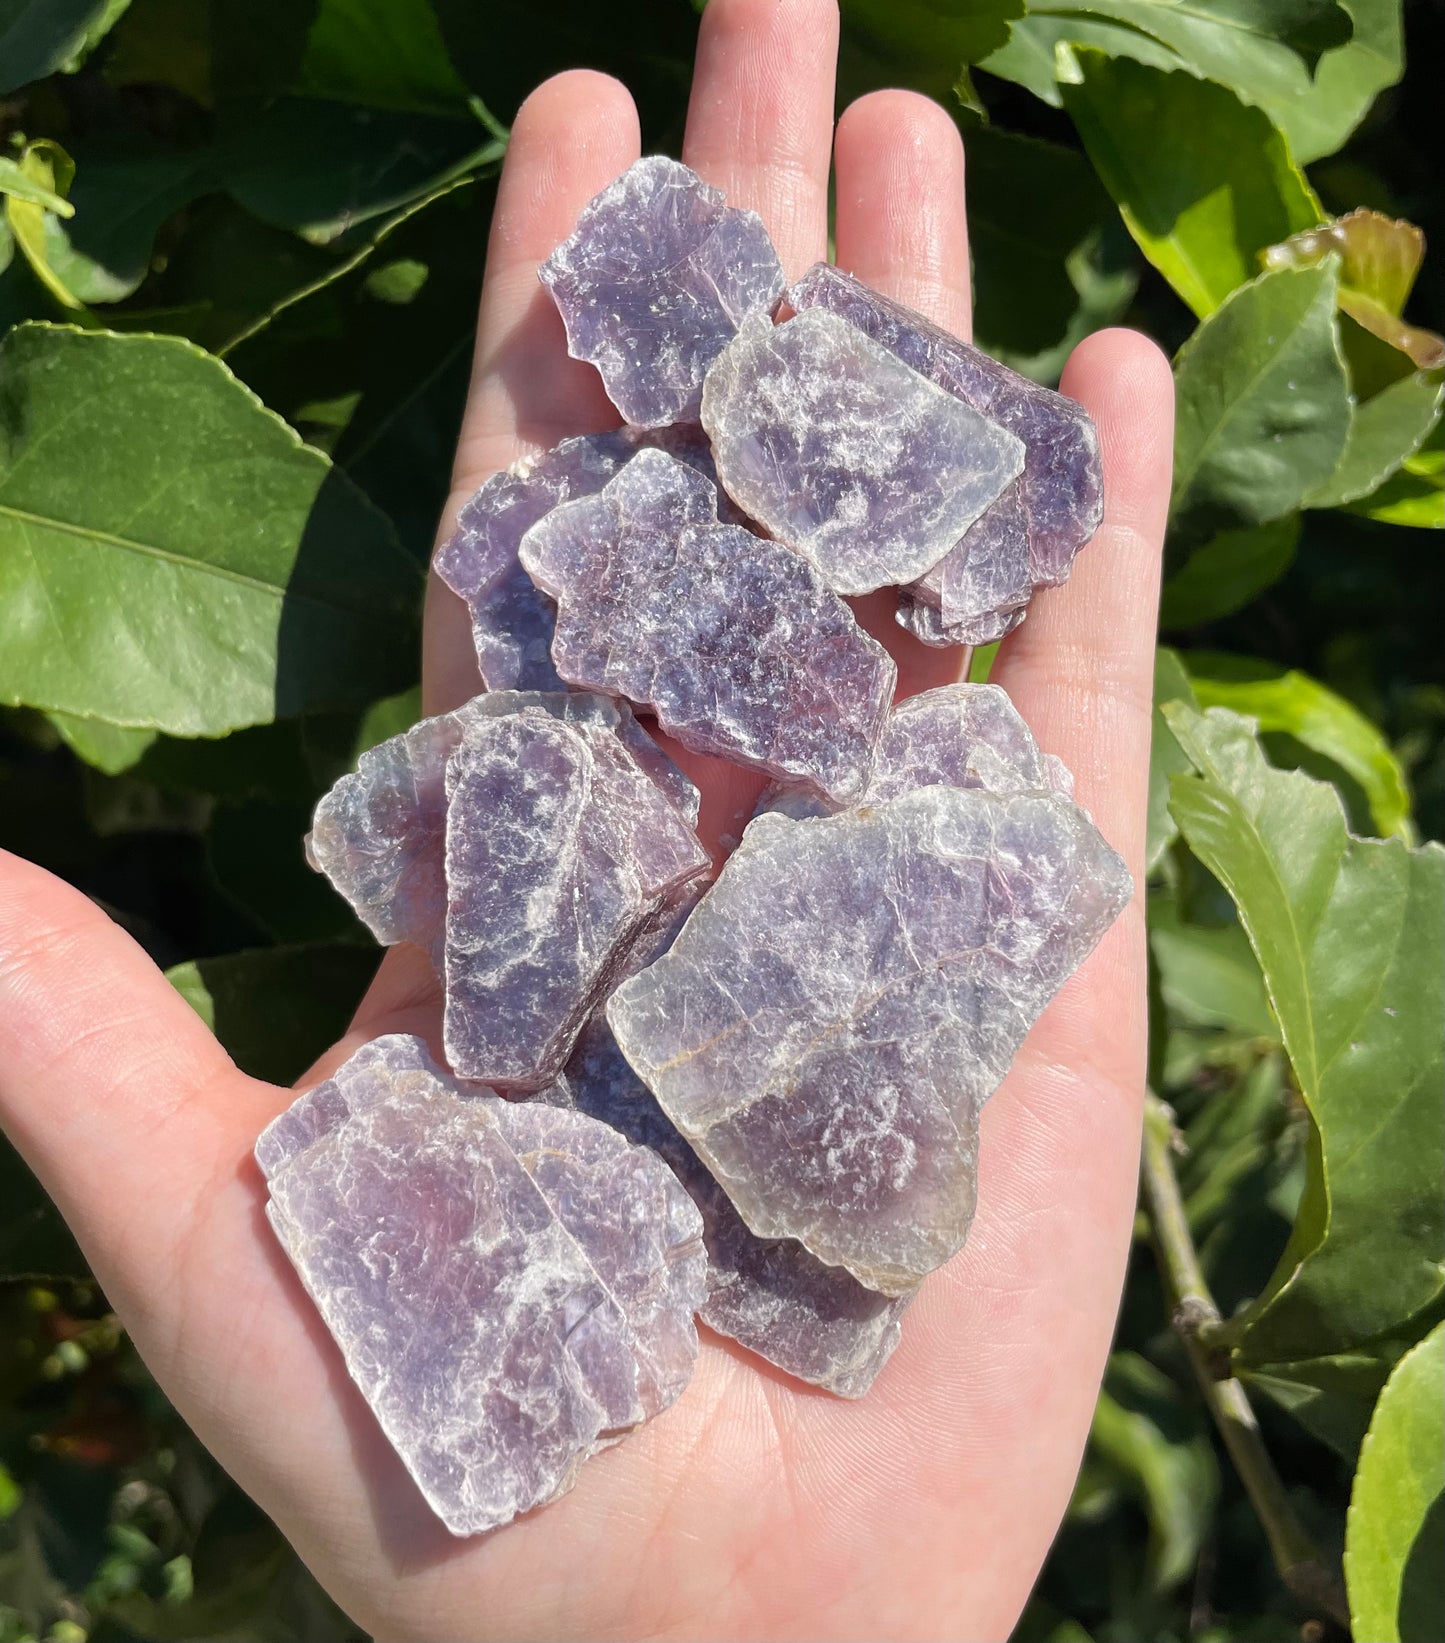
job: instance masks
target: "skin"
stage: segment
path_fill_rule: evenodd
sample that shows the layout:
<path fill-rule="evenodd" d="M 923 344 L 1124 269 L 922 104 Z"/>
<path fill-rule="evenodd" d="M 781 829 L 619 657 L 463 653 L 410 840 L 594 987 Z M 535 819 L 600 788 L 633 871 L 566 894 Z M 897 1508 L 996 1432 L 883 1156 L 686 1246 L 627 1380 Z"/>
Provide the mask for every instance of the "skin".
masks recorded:
<path fill-rule="evenodd" d="M 670 1412 L 588 1465 L 570 1496 L 488 1537 L 454 1541 L 431 1516 L 372 1420 L 265 1224 L 253 1140 L 292 1094 L 242 1075 L 136 944 L 84 895 L 24 861 L 0 852 L 0 1120 L 66 1216 L 153 1374 L 218 1458 L 276 1520 L 329 1591 L 366 1629 L 384 1637 L 532 1639 L 1006 1638 L 1021 1610 L 1070 1496 L 1110 1340 L 1131 1234 L 1144 1079 L 1145 959 L 1142 901 L 1133 903 L 1037 1024 L 983 1118 L 979 1210 L 967 1248 L 925 1283 L 895 1356 L 866 1400 L 852 1405 L 803 1387 L 705 1332 L 694 1383 Z M 962 149 L 954 123 L 932 102 L 894 90 L 862 98 L 834 126 L 835 0 L 711 0 L 703 21 L 683 157 L 735 202 L 762 212 L 791 280 L 825 253 L 830 150 L 836 179 L 836 257 L 841 265 L 965 335 L 970 321 Z M 1172 391 L 1167 361 L 1138 334 L 1096 333 L 1074 352 L 1062 384 L 1097 420 L 1106 468 L 1106 520 L 1065 587 L 1041 593 L 994 668 L 1044 747 L 1074 769 L 1078 796 L 1141 882 L 1155 608 L 1170 471 Z M 519 112 L 496 207 L 470 396 L 446 519 L 490 472 L 563 436 L 615 423 L 592 368 L 571 360 L 535 267 L 571 229 L 579 208 L 638 155 L 637 116 L 626 90 L 607 77 L 576 70 L 543 84 Z M 349 1033 L 309 1082 L 380 1031 L 438 1032 L 436 985 L 416 952 L 392 951 Z M 426 609 L 426 709 L 448 709 L 478 688 L 462 606 L 434 578 Z M 903 694 L 958 676 L 962 653 L 928 651 L 904 636 L 875 597 L 863 615 L 898 657 Z M 681 754 L 704 789 L 708 836 L 737 830 L 758 787 L 746 772 Z"/>

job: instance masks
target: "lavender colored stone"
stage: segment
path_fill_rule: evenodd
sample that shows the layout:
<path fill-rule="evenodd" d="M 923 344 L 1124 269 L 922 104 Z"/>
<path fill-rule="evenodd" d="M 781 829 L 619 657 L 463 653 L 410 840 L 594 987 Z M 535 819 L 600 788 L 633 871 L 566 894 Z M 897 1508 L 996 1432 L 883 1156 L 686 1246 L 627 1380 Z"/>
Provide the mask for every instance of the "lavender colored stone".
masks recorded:
<path fill-rule="evenodd" d="M 823 310 L 844 318 L 931 381 L 1018 436 L 1027 448 L 1018 497 L 1026 520 L 1029 580 L 1032 587 L 1056 585 L 1067 578 L 1075 555 L 1091 539 L 1102 517 L 1103 486 L 1097 434 L 1087 412 L 1072 400 L 1034 384 L 900 304 L 894 303 L 836 268 L 818 263 L 787 292 L 787 303 L 798 312 Z M 1005 610 L 983 604 L 996 579 L 1008 584 L 1017 574 L 969 564 L 979 553 L 1003 552 L 1012 564 L 1017 550 L 1007 533 L 993 531 L 970 546 L 966 536 L 957 546 L 962 562 L 952 571 L 954 593 L 941 604 L 944 628 L 980 622 L 993 610 Z M 998 535 L 1009 545 L 1000 550 Z"/>
<path fill-rule="evenodd" d="M 439 1518 L 458 1536 L 485 1531 L 567 1491 L 587 1457 L 670 1404 L 689 1380 L 697 1347 L 691 1314 L 704 1297 L 706 1268 L 698 1213 L 663 1162 L 582 1114 L 526 1107 L 466 1091 L 431 1065 L 419 1042 L 396 1036 L 370 1045 L 331 1081 L 330 1121 L 312 1119 L 278 1142 L 278 1119 L 257 1147 L 272 1193 L 267 1215 L 381 1426 Z"/>
<path fill-rule="evenodd" d="M 503 1087 L 535 1091 L 558 1075 L 585 1020 L 629 965 L 629 960 L 710 868 L 710 859 L 672 799 L 643 772 L 614 733 L 593 723 L 563 721 L 536 712 L 472 721 L 447 766 L 445 981 L 444 1041 L 448 1062 L 460 1076 Z"/>
<path fill-rule="evenodd" d="M 559 603 L 553 658 L 564 679 L 650 706 L 663 728 L 689 747 L 755 766 L 845 800 L 862 788 L 896 676 L 894 664 L 805 560 L 780 545 L 717 521 L 715 490 L 703 477 L 660 451 L 643 450 L 598 494 L 561 505 L 526 533 L 521 560 L 534 581 Z"/>
<path fill-rule="evenodd" d="M 1032 1023 L 1123 907 L 1131 891 L 1128 872 L 1083 812 L 1060 794 L 928 787 L 822 820 L 759 816 L 668 954 L 618 988 L 606 1011 L 622 1051 L 759 1237 L 796 1237 L 826 1264 L 844 1266 L 869 1288 L 903 1294 L 962 1246 L 974 1208 L 978 1109 L 999 1083 Z"/>
<path fill-rule="evenodd" d="M 995 794 L 1054 791 L 1072 796 L 1072 777 L 1057 756 L 1042 754 L 1024 721 L 1003 689 L 989 684 L 957 683 L 922 692 L 893 706 L 880 738 L 869 783 L 858 803 L 877 804 L 927 786 L 982 789 Z M 805 791 L 774 785 L 761 796 L 756 814 L 779 813 L 797 820 L 836 813 L 836 808 Z"/>
<path fill-rule="evenodd" d="M 525 689 L 548 691 L 563 688 L 550 654 L 556 607 L 534 584 L 518 562 L 518 548 L 526 530 L 563 501 L 599 491 L 639 449 L 655 445 L 717 482 L 709 445 L 700 427 L 686 425 L 655 430 L 625 429 L 576 437 L 490 477 L 461 509 L 455 532 L 436 554 L 435 569 L 443 581 L 467 603 L 482 679 L 490 690 Z M 723 516 L 743 520 L 724 499 Z"/>
<path fill-rule="evenodd" d="M 983 514 L 943 560 L 901 596 L 897 621 L 926 643 L 937 646 L 958 644 L 977 645 L 995 642 L 1022 623 L 1033 591 L 1026 515 L 1023 510 L 1021 481 L 1016 481 Z"/>
<path fill-rule="evenodd" d="M 641 769 L 661 788 L 692 828 L 698 823 L 699 793 L 640 725 L 625 704 L 587 693 L 495 692 L 480 695 L 452 713 L 428 719 L 362 753 L 356 771 L 341 778 L 319 802 L 306 847 L 311 865 L 326 875 L 381 943 L 411 942 L 427 950 L 440 970 L 447 897 L 444 869 L 444 839 L 447 806 L 445 768 L 470 724 L 515 714 L 544 714 L 615 731 Z"/>
<path fill-rule="evenodd" d="M 785 284 L 776 254 L 757 213 L 727 206 L 723 195 L 685 166 L 659 155 L 640 159 L 584 208 L 573 233 L 538 270 L 563 317 L 570 353 L 597 366 L 610 397 L 627 422 L 646 428 L 695 419 L 705 371 L 747 315 L 774 309 Z"/>
<path fill-rule="evenodd" d="M 757 1238 L 620 1052 L 606 1020 L 598 1016 L 585 1030 L 562 1078 L 537 1099 L 571 1107 L 606 1123 L 637 1144 L 651 1148 L 669 1163 L 701 1212 L 708 1258 L 708 1296 L 698 1313 L 704 1323 L 793 1375 L 851 1399 L 865 1394 L 898 1343 L 901 1317 L 909 1302 L 867 1289 L 842 1268 L 825 1266 L 794 1240 Z"/>
<path fill-rule="evenodd" d="M 933 567 L 1020 472 L 1025 454 L 1021 441 L 928 380 L 846 321 L 819 309 L 774 326 L 762 315 L 748 319 L 708 372 L 701 409 L 722 484 L 743 510 L 817 566 L 827 585 L 849 595 L 913 581 Z"/>

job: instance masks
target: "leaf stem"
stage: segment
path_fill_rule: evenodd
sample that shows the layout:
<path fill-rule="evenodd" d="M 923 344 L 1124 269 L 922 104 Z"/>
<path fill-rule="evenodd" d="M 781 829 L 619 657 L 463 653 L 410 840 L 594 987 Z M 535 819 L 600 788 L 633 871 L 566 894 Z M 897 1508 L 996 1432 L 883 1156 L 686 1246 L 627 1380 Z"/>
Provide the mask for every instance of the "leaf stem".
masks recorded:
<path fill-rule="evenodd" d="M 1155 1252 L 1173 1305 L 1173 1326 L 1185 1346 L 1212 1417 L 1263 1528 L 1280 1578 L 1297 1597 L 1322 1609 L 1348 1627 L 1348 1613 L 1341 1574 L 1328 1563 L 1300 1519 L 1269 1454 L 1243 1385 L 1220 1370 L 1200 1337 L 1200 1329 L 1219 1322 L 1219 1314 L 1196 1251 L 1172 1159 L 1175 1132 L 1171 1108 L 1150 1091 L 1146 1098 L 1141 1180 Z"/>

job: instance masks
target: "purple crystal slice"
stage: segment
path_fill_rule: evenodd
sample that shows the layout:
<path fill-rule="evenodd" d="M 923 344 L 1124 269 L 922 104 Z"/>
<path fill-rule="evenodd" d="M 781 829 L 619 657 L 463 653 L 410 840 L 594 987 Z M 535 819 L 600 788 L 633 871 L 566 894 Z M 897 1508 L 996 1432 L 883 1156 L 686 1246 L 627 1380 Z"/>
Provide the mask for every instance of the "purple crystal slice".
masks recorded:
<path fill-rule="evenodd" d="M 1021 481 L 1015 481 L 984 513 L 943 560 L 901 596 L 897 621 L 926 643 L 937 646 L 958 644 L 977 645 L 995 642 L 1022 623 L 1033 591 L 1026 515 L 1022 503 Z"/>
<path fill-rule="evenodd" d="M 586 1457 L 671 1404 L 690 1378 L 697 1345 L 691 1316 L 706 1294 L 700 1216 L 664 1163 L 583 1114 L 524 1107 L 463 1089 L 432 1066 L 418 1041 L 396 1036 L 371 1043 L 331 1081 L 327 1122 L 309 1091 L 311 1118 L 278 1141 L 288 1113 L 265 1131 L 257 1150 L 270 1186 L 269 1219 L 379 1422 L 435 1512 L 455 1535 L 481 1533 L 567 1491 Z"/>
<path fill-rule="evenodd" d="M 705 371 L 748 314 L 773 311 L 784 285 L 780 264 L 760 218 L 754 212 L 726 206 L 724 195 L 678 162 L 655 155 L 640 160 L 583 208 L 573 233 L 540 268 L 540 275 L 562 314 L 571 355 L 596 365 L 611 400 L 628 423 L 648 428 L 695 419 Z"/>
<path fill-rule="evenodd" d="M 412 942 L 428 951 L 440 970 L 447 895 L 444 868 L 444 841 L 447 807 L 444 771 L 470 723 L 521 713 L 539 713 L 615 731 L 639 766 L 665 794 L 692 828 L 700 810 L 697 790 L 635 719 L 626 703 L 583 692 L 495 692 L 480 695 L 453 712 L 428 719 L 362 753 L 356 771 L 341 778 L 319 802 L 306 847 L 311 865 L 326 875 L 381 943 Z"/>
<path fill-rule="evenodd" d="M 650 706 L 663 728 L 688 747 L 755 766 L 845 800 L 862 788 L 897 674 L 892 661 L 806 561 L 784 547 L 717 520 L 715 490 L 702 476 L 660 451 L 643 450 L 597 495 L 565 503 L 529 530 L 520 548 L 523 566 L 559 604 L 553 657 L 564 679 Z"/>
<path fill-rule="evenodd" d="M 518 562 L 518 548 L 526 529 L 562 502 L 598 491 L 641 447 L 659 446 L 716 482 L 710 447 L 700 427 L 690 425 L 649 431 L 625 429 L 573 438 L 490 477 L 461 509 L 455 532 L 436 554 L 435 569 L 442 580 L 467 603 L 482 680 L 490 690 L 529 689 L 548 691 L 563 688 L 550 656 L 556 614 L 552 601 L 539 591 Z M 721 500 L 723 516 L 743 520 L 725 499 Z"/>
<path fill-rule="evenodd" d="M 711 368 L 704 388 L 702 410 L 722 485 L 744 511 L 815 564 L 829 587 L 847 595 L 912 582 L 936 565 L 1020 471 L 1025 455 L 1020 440 L 917 372 L 845 320 L 819 309 L 774 326 L 763 315 L 748 319 Z"/>
<path fill-rule="evenodd" d="M 710 859 L 672 799 L 641 770 L 613 731 L 587 722 L 569 723 L 538 712 L 472 721 L 447 766 L 445 981 L 444 1041 L 448 1062 L 459 1075 L 493 1085 L 534 1091 L 557 1077 L 584 1022 L 655 929 L 710 869 Z"/>
<path fill-rule="evenodd" d="M 796 820 L 774 813 L 758 817 L 667 955 L 619 986 L 606 1011 L 620 1048 L 758 1235 L 797 1238 L 826 1264 L 846 1266 L 867 1287 L 903 1294 L 961 1247 L 974 1209 L 977 1109 L 997 1086 L 1035 1018 L 1122 908 L 1131 891 L 1127 870 L 1082 811 L 1060 794 L 928 787 L 830 818 Z"/>
<path fill-rule="evenodd" d="M 1030 587 L 1056 585 L 1067 578 L 1075 555 L 1091 539 L 1102 517 L 1103 487 L 1097 435 L 1089 415 L 1078 403 L 1033 383 L 910 310 L 886 298 L 834 267 L 818 263 L 787 292 L 787 301 L 797 312 L 822 310 L 841 316 L 934 383 L 1018 436 L 1027 450 L 1018 495 L 1026 522 Z M 957 547 L 960 563 L 942 575 L 954 591 L 940 605 L 945 629 L 981 622 L 993 609 L 1001 621 L 1008 608 L 983 605 L 995 583 L 1017 587 L 1015 567 L 1005 571 L 969 563 L 985 554 L 1002 553 L 1014 566 L 1017 549 L 1011 531 L 992 530 L 971 544 L 966 535 Z"/>
<path fill-rule="evenodd" d="M 701 1212 L 708 1259 L 708 1295 L 698 1314 L 704 1323 L 795 1376 L 849 1398 L 864 1395 L 897 1345 L 906 1298 L 889 1297 L 866 1288 L 842 1268 L 825 1266 L 793 1239 L 762 1239 L 751 1232 L 729 1199 L 619 1051 L 606 1020 L 598 1016 L 585 1030 L 562 1078 L 537 1099 L 574 1108 L 608 1124 L 636 1144 L 651 1148 L 669 1163 Z"/>
<path fill-rule="evenodd" d="M 997 794 L 1052 790 L 1072 796 L 1072 777 L 1058 757 L 1042 754 L 1022 718 L 1003 689 L 989 684 L 957 683 L 922 692 L 894 705 L 880 737 L 870 780 L 858 803 L 877 804 L 929 785 L 981 789 Z M 763 793 L 755 813 L 779 813 L 798 819 L 836 813 L 836 808 L 803 790 L 774 785 Z"/>

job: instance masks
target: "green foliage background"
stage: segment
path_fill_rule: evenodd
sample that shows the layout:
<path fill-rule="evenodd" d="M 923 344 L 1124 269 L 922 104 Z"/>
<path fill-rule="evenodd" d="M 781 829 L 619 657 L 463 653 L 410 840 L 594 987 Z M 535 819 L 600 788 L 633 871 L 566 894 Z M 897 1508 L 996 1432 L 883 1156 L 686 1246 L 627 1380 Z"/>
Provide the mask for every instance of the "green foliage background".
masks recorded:
<path fill-rule="evenodd" d="M 1445 45 L 1438 7 L 1377 0 L 845 0 L 844 93 L 908 83 L 943 99 L 966 129 L 980 341 L 1045 382 L 1084 333 L 1124 319 L 1176 350 L 1180 410 L 1150 813 L 1153 1087 L 1137 1244 L 1114 1352 L 1074 1502 L 1017 1640 L 1241 1640 L 1442 1638 L 1442 907 L 1445 815 L 1441 421 L 1442 265 L 1415 270 L 1402 216 L 1445 243 L 1430 69 Z M 311 804 L 358 751 L 414 717 L 419 593 L 463 398 L 494 176 L 517 102 L 543 74 L 579 62 L 618 72 L 639 97 L 648 147 L 677 145 L 697 17 L 687 0 L 50 0 L 0 0 L 0 842 L 79 883 L 141 939 L 247 1070 L 289 1080 L 343 1024 L 377 960 L 298 848 Z M 0 1143 L 0 1639 L 342 1638 L 353 1635 L 272 1528 L 208 1460 L 143 1371 L 55 1214 L 15 1156 Z"/>

